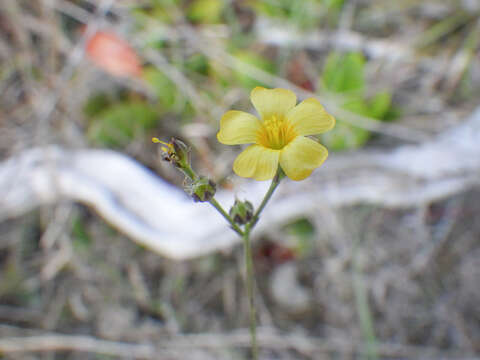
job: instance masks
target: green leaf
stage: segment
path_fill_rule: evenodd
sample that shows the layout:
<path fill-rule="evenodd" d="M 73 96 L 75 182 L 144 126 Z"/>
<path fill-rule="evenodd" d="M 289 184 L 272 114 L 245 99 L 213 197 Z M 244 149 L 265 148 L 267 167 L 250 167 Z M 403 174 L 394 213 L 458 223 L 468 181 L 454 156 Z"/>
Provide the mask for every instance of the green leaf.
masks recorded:
<path fill-rule="evenodd" d="M 297 255 L 304 256 L 312 252 L 315 242 L 315 229 L 311 222 L 307 219 L 301 218 L 289 224 L 284 227 L 284 231 L 291 236 L 291 238 L 294 242 L 293 247 Z"/>
<path fill-rule="evenodd" d="M 102 145 L 114 147 L 125 146 L 137 136 L 143 134 L 146 130 L 151 128 L 156 124 L 158 117 L 158 113 L 152 106 L 147 103 L 139 101 L 117 104 L 108 108 L 97 117 L 93 119 L 88 131 L 89 138 L 93 141 Z"/>
<path fill-rule="evenodd" d="M 391 97 L 390 93 L 386 92 L 380 92 L 371 99 L 369 103 L 369 115 L 370 117 L 383 120 L 389 111 L 391 104 Z"/>
<path fill-rule="evenodd" d="M 223 2 L 220 0 L 194 0 L 191 4 L 187 12 L 187 15 L 190 20 L 197 23 L 208 24 L 218 23 L 220 21 L 223 8 Z"/>
<path fill-rule="evenodd" d="M 345 123 L 337 122 L 334 129 L 326 133 L 321 135 L 321 142 L 328 148 L 333 151 L 339 151 L 346 150 L 355 149 L 362 146 L 369 140 L 370 136 L 370 131 L 350 125 Z"/>
<path fill-rule="evenodd" d="M 301 29 L 310 28 L 318 23 L 320 17 L 322 12 L 318 10 L 324 4 L 318 5 L 312 0 L 295 1 L 289 0 L 257 0 L 248 2 L 256 12 L 269 17 L 277 18 L 288 21 L 289 24 Z"/>
<path fill-rule="evenodd" d="M 327 57 L 322 76 L 323 87 L 328 91 L 340 93 L 361 93 L 365 87 L 364 70 L 365 60 L 362 54 L 354 52 L 355 53 L 342 54 L 333 52 Z"/>
<path fill-rule="evenodd" d="M 258 1 L 258 0 L 251 3 L 252 7 L 254 8 L 255 12 L 265 15 L 269 17 L 284 17 L 288 15 L 287 9 L 285 9 L 281 1 L 274 2 L 268 1 Z"/>
<path fill-rule="evenodd" d="M 320 1 L 322 4 L 323 5 L 329 9 L 336 10 L 340 10 L 343 6 L 345 0 L 320 0 Z"/>
<path fill-rule="evenodd" d="M 186 60 L 185 65 L 186 70 L 194 72 L 203 75 L 208 75 L 209 69 L 209 65 L 208 58 L 202 54 L 196 53 L 191 56 Z"/>
<path fill-rule="evenodd" d="M 144 70 L 144 78 L 147 83 L 151 85 L 157 96 L 157 100 L 159 104 L 161 109 L 167 111 L 171 110 L 174 106 L 176 102 L 178 96 L 178 92 L 176 87 L 174 83 L 160 71 L 155 68 L 151 67 Z"/>
<path fill-rule="evenodd" d="M 257 86 L 267 86 L 265 84 L 255 78 L 246 75 L 244 69 L 243 70 L 244 65 L 242 64 L 250 65 L 263 70 L 267 72 L 273 73 L 275 69 L 274 65 L 270 61 L 256 53 L 249 51 L 238 51 L 233 55 L 242 63 L 235 66 L 235 78 L 239 81 L 241 85 L 248 89 L 251 89 Z"/>
<path fill-rule="evenodd" d="M 364 116 L 381 120 L 386 119 L 391 113 L 391 95 L 387 92 L 382 92 L 377 94 L 369 101 L 365 100 L 364 90 L 366 85 L 364 72 L 365 64 L 365 60 L 362 54 L 353 52 L 354 53 L 342 54 L 334 52 L 328 56 L 325 64 L 321 81 L 324 88 L 331 92 L 342 93 L 344 100 L 342 107 L 350 112 Z M 364 145 L 369 139 L 371 135 L 369 131 L 344 123 L 339 119 L 339 121 L 333 130 L 321 136 L 323 142 L 332 150 L 345 150 L 357 148 Z"/>
<path fill-rule="evenodd" d="M 77 216 L 72 219 L 71 229 L 73 240 L 73 244 L 76 249 L 82 249 L 86 250 L 91 245 L 92 241 L 87 231 L 83 222 L 82 217 Z"/>
<path fill-rule="evenodd" d="M 92 117 L 97 115 L 102 112 L 105 108 L 109 107 L 111 103 L 111 99 L 109 99 L 107 95 L 103 93 L 99 93 L 94 95 L 90 97 L 84 106 L 83 110 L 86 116 L 88 117 Z"/>
<path fill-rule="evenodd" d="M 370 112 L 369 106 L 368 105 L 363 99 L 354 97 L 350 97 L 343 105 L 342 107 L 347 110 L 354 113 L 364 116 L 369 116 Z"/>

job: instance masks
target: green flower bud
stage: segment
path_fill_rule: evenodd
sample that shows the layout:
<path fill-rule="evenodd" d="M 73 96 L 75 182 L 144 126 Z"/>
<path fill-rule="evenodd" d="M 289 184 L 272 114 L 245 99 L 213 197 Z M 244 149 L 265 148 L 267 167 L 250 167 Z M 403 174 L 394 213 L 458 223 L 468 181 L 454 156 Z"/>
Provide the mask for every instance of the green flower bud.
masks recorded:
<path fill-rule="evenodd" d="M 201 177 L 193 182 L 190 187 L 190 192 L 192 197 L 195 202 L 204 202 L 208 201 L 214 197 L 216 190 L 216 184 L 211 180 L 205 177 Z"/>
<path fill-rule="evenodd" d="M 171 138 L 171 141 L 168 143 L 160 140 L 156 137 L 152 138 L 152 142 L 161 144 L 162 158 L 164 160 L 172 163 L 176 167 L 181 169 L 189 165 L 189 149 L 187 145 L 181 141 L 175 138 Z"/>
<path fill-rule="evenodd" d="M 161 145 L 160 147 L 162 155 L 162 159 L 169 162 L 182 172 L 189 180 L 193 180 L 197 177 L 195 173 L 192 169 L 189 160 L 189 147 L 184 143 L 178 139 L 172 137 L 169 143 L 160 140 L 154 137 L 152 141 Z"/>
<path fill-rule="evenodd" d="M 244 225 L 245 224 L 251 220 L 253 216 L 253 205 L 248 201 L 240 201 L 237 199 L 234 204 L 231 208 L 229 212 L 230 217 L 238 224 L 240 225 Z"/>
<path fill-rule="evenodd" d="M 170 143 L 174 146 L 173 147 L 175 155 L 175 164 L 177 167 L 181 167 L 185 164 L 189 164 L 189 149 L 187 145 L 183 142 L 178 139 L 174 138 L 172 138 Z"/>

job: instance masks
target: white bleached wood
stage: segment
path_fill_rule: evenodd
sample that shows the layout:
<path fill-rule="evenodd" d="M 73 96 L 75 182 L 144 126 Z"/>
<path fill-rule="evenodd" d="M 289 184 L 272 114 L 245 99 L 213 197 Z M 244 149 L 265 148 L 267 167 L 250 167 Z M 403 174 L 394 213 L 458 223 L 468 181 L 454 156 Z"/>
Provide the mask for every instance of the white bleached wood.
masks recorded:
<path fill-rule="evenodd" d="M 186 259 L 229 248 L 240 240 L 209 204 L 195 204 L 179 189 L 167 183 L 137 162 L 121 153 L 107 150 L 69 150 L 56 146 L 26 150 L 0 164 L 0 220 L 21 215 L 42 204 L 53 203 L 65 198 L 89 205 L 102 217 L 132 239 L 167 257 L 175 259 Z M 343 155 L 332 155 L 324 165 L 305 181 L 297 182 L 285 180 L 274 195 L 255 231 L 257 235 L 270 228 L 302 216 L 316 216 L 320 206 L 336 207 L 366 202 L 388 207 L 411 207 L 444 198 L 480 184 L 480 107 L 463 124 L 428 142 L 418 145 L 406 145 L 389 152 L 382 151 L 360 152 Z M 239 196 L 260 201 L 268 186 L 268 182 L 244 181 L 237 191 Z M 235 194 L 221 190 L 216 197 L 227 210 L 233 202 Z"/>

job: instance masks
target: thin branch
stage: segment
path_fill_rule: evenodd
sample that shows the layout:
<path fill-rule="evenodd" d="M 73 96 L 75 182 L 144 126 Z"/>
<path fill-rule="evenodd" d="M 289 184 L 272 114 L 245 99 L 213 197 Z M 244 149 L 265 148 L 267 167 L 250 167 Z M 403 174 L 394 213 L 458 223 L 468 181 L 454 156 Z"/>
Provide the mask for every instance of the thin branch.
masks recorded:
<path fill-rule="evenodd" d="M 142 359 L 149 359 L 156 358 L 157 353 L 154 346 L 145 344 L 133 344 L 116 342 L 98 339 L 88 336 L 73 336 L 65 335 L 50 334 L 24 337 L 13 337 L 0 339 L 0 353 L 5 354 L 15 353 L 38 352 L 67 351 L 92 352 L 93 353 L 129 358 Z"/>
<path fill-rule="evenodd" d="M 70 351 L 88 352 L 125 358 L 146 359 L 160 359 L 161 353 L 167 350 L 188 351 L 195 349 L 207 349 L 216 350 L 232 348 L 247 348 L 251 340 L 247 330 L 233 333 L 212 333 L 185 335 L 180 334 L 168 339 L 156 340 L 156 345 L 109 341 L 88 336 L 72 335 L 50 334 L 20 337 L 5 337 L 0 340 L 0 353 L 7 354 L 35 352 Z M 326 340 L 295 334 L 285 335 L 279 334 L 271 329 L 260 328 L 258 334 L 258 341 L 261 348 L 276 350 L 286 350 L 293 349 L 305 355 L 339 353 L 345 356 L 361 354 L 363 348 L 360 340 L 338 337 L 333 340 Z M 476 360 L 480 358 L 457 349 L 447 350 L 422 346 L 413 346 L 395 343 L 377 343 L 378 356 L 415 359 L 422 358 L 454 358 L 458 360 Z"/>

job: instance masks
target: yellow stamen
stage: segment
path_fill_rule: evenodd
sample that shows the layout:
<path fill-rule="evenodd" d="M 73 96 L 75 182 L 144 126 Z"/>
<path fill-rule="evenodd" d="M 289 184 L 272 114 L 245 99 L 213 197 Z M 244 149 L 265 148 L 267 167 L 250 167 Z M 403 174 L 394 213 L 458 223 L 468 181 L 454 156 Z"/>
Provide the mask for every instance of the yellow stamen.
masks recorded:
<path fill-rule="evenodd" d="M 280 116 L 275 115 L 263 120 L 263 125 L 257 134 L 258 143 L 268 148 L 276 150 L 280 150 L 284 147 L 297 136 L 297 134 L 294 129 L 288 121 L 284 118 Z"/>
<path fill-rule="evenodd" d="M 160 148 L 162 152 L 169 154 L 173 153 L 174 152 L 174 148 L 173 144 L 165 142 L 160 140 L 156 137 L 153 137 L 152 140 L 153 143 L 158 143 L 162 145 Z"/>

